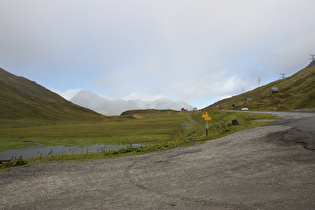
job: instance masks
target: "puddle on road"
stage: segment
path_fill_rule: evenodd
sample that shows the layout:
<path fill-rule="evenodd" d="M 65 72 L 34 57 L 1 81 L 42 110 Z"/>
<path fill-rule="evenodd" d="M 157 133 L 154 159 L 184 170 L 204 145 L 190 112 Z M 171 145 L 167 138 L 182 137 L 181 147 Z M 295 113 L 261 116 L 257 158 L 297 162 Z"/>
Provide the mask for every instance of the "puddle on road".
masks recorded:
<path fill-rule="evenodd" d="M 88 152 L 96 152 L 94 153 L 105 151 L 114 150 L 118 150 L 123 148 L 132 147 L 139 147 L 143 145 L 137 144 L 132 144 L 132 146 L 128 145 L 95 145 L 86 147 L 70 146 L 72 147 L 56 146 L 47 146 L 46 148 L 44 144 L 32 142 L 36 146 L 21 149 L 13 150 L 9 150 L 1 152 L 0 153 L 0 160 L 8 160 L 12 158 L 12 156 L 17 158 L 21 156 L 22 154 L 23 159 L 26 159 L 36 157 L 41 155 L 42 157 L 51 155 L 64 154 L 79 154 L 83 153 L 84 154 Z"/>

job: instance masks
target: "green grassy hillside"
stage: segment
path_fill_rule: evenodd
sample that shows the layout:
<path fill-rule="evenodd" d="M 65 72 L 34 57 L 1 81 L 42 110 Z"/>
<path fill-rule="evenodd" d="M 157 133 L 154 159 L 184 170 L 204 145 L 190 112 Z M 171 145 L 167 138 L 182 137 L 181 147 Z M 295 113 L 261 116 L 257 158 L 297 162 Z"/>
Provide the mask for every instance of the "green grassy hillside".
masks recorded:
<path fill-rule="evenodd" d="M 246 107 L 252 110 L 272 111 L 306 109 L 315 109 L 315 65 L 310 65 L 305 68 L 291 76 L 280 80 L 275 81 L 266 85 L 259 87 L 251 91 L 219 101 L 205 108 L 205 110 L 212 110 L 220 108 L 221 109 L 232 109 L 232 104 L 234 104 L 236 109 L 241 109 L 242 107 Z M 279 91 L 278 93 L 270 94 L 270 87 L 278 87 Z M 245 100 L 249 98 L 252 100 Z"/>
<path fill-rule="evenodd" d="M 36 83 L 25 78 L 16 76 L 0 68 L 0 120 L 51 120 L 55 121 L 62 120 L 99 120 L 105 117 L 104 116 L 85 108 L 76 105 L 66 100 L 57 94 L 41 86 Z"/>
<path fill-rule="evenodd" d="M 150 146 L 150 150 L 149 148 L 143 150 L 157 151 L 182 146 L 191 145 L 234 133 L 240 130 L 251 128 L 269 123 L 274 119 L 271 115 L 256 114 L 245 112 L 211 111 L 207 114 L 213 119 L 209 123 L 209 135 L 205 137 L 205 121 L 202 117 L 203 112 L 181 112 L 169 110 L 136 110 L 126 112 L 120 116 L 112 116 L 100 121 L 83 121 L 74 123 L 70 122 L 40 124 L 22 124 L 10 123 L 0 126 L 0 151 L 23 148 L 32 146 L 36 143 L 40 143 L 48 146 L 56 146 L 60 145 L 67 146 L 86 146 L 98 144 L 112 145 L 131 144 L 140 144 Z M 239 126 L 229 126 L 228 123 L 237 118 Z"/>

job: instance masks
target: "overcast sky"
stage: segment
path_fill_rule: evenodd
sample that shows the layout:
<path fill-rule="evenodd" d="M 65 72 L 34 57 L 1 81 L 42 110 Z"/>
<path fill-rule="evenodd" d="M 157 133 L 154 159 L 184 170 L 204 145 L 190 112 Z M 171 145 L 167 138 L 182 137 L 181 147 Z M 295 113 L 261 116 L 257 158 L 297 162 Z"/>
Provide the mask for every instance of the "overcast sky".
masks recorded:
<path fill-rule="evenodd" d="M 184 101 L 198 108 L 211 104 L 219 99 L 246 91 L 258 86 L 258 76 L 262 84 L 279 79 L 281 72 L 289 76 L 309 64 L 309 54 L 315 54 L 315 0 L 309 0 L 26 0 L 0 0 L 0 67 L 14 74 L 28 78 L 69 99 L 80 90 L 88 90 L 111 99 L 137 99 L 150 100 L 163 97 L 178 101 Z"/>

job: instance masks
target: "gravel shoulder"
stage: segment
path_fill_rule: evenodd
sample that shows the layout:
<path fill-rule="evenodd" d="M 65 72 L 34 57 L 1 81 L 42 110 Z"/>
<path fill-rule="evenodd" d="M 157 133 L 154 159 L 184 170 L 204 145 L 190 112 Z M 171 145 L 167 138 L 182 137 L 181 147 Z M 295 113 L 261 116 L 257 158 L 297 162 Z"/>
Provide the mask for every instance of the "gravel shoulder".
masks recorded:
<path fill-rule="evenodd" d="M 291 126 L 283 124 L 266 126 L 243 131 L 196 146 L 178 148 L 166 151 L 135 156 L 77 162 L 72 161 L 60 162 L 34 163 L 0 173 L 0 209 L 227 209 L 235 208 L 264 209 L 315 209 L 315 195 L 315 151 L 304 149 L 304 146 L 293 141 L 283 141 L 283 136 L 288 135 L 295 136 Z"/>

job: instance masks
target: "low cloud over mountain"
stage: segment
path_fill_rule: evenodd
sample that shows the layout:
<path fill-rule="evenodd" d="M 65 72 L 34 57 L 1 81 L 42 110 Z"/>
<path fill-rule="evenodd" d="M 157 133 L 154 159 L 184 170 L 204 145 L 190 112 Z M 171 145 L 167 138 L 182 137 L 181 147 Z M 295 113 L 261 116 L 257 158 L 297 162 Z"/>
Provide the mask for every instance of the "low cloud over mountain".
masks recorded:
<path fill-rule="evenodd" d="M 183 102 L 175 102 L 166 98 L 157 99 L 153 101 L 131 100 L 109 100 L 91 92 L 82 90 L 73 97 L 70 101 L 74 103 L 83 107 L 91 109 L 99 113 L 106 115 L 119 115 L 123 112 L 128 110 L 143 109 L 167 109 L 180 110 L 184 108 L 192 111 L 193 107 Z"/>

